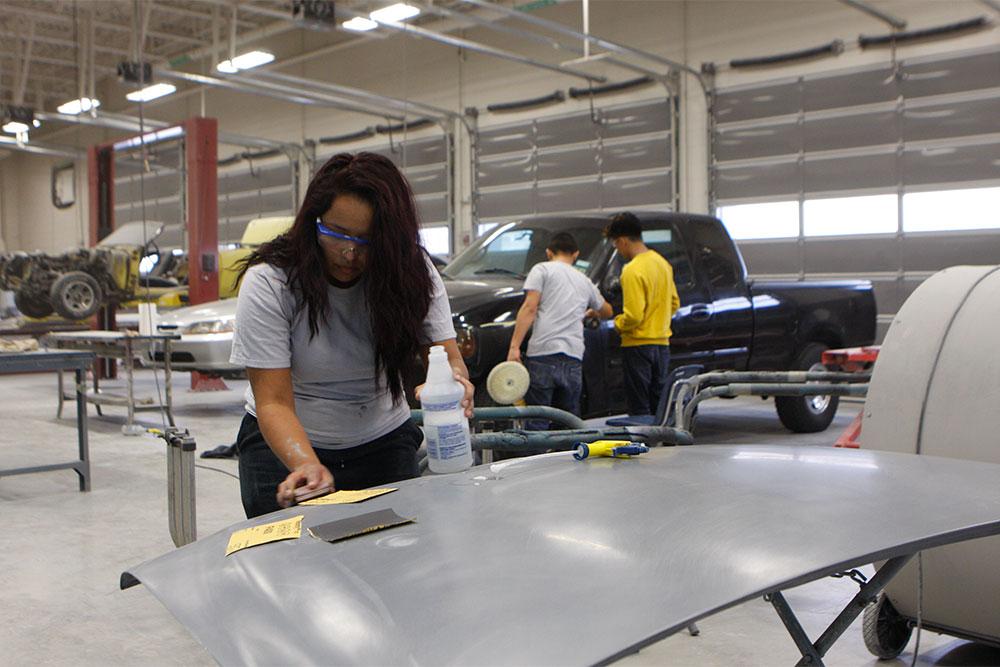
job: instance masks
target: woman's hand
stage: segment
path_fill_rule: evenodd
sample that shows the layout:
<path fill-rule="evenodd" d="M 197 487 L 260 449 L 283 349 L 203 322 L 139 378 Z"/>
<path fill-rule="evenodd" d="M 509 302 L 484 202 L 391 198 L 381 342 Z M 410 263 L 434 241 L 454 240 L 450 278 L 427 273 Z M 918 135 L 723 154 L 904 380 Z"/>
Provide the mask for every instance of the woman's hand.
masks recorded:
<path fill-rule="evenodd" d="M 455 380 L 463 385 L 464 391 L 464 395 L 460 403 L 467 418 L 473 417 L 475 386 L 463 375 L 456 371 L 453 376 Z M 422 384 L 415 387 L 414 392 L 415 399 L 419 401 L 423 389 L 426 384 Z"/>
<path fill-rule="evenodd" d="M 471 418 L 473 417 L 475 386 L 466 377 L 456 372 L 454 375 L 455 380 L 459 382 L 464 386 L 465 392 L 461 404 L 464 409 L 466 418 Z"/>
<path fill-rule="evenodd" d="M 329 486 L 331 492 L 335 489 L 333 476 L 327 468 L 318 462 L 307 462 L 295 468 L 277 488 L 276 500 L 281 507 L 286 508 L 294 504 L 295 496 L 295 490 L 300 487 L 311 491 Z"/>

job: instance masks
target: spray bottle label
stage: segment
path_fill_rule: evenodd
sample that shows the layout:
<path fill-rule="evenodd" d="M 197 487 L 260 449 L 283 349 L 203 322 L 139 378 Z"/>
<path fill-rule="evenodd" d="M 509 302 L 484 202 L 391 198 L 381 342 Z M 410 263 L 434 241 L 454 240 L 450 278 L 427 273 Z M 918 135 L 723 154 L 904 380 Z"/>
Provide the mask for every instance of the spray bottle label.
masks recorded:
<path fill-rule="evenodd" d="M 439 460 L 446 460 L 462 456 L 467 449 L 467 437 L 465 425 L 460 423 L 444 424 L 428 427 L 426 429 L 427 446 L 429 455 Z"/>
<path fill-rule="evenodd" d="M 438 411 L 460 410 L 460 400 L 456 400 L 454 401 L 450 401 L 439 403 L 429 403 L 421 402 L 421 406 L 422 410 L 427 411 L 440 412 Z"/>

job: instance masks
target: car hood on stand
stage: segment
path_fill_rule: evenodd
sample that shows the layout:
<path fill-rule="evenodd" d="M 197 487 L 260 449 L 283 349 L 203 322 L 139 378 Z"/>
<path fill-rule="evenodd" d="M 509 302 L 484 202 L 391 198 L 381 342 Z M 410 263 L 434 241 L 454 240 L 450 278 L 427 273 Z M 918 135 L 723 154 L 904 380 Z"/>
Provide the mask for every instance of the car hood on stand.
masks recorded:
<path fill-rule="evenodd" d="M 158 323 L 162 325 L 170 325 L 183 328 L 194 323 L 218 319 L 229 319 L 235 317 L 237 303 L 237 299 L 232 298 L 208 302 L 164 312 L 158 316 Z"/>

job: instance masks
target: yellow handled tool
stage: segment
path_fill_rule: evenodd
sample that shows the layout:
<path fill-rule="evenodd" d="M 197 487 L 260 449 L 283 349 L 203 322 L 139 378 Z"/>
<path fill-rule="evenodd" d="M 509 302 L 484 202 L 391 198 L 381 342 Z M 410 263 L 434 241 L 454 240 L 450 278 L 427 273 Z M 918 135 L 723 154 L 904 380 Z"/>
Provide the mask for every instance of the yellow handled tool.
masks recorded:
<path fill-rule="evenodd" d="M 590 443 L 579 442 L 573 455 L 575 459 L 580 460 L 596 456 L 625 458 L 650 451 L 647 446 L 626 440 L 600 440 Z"/>

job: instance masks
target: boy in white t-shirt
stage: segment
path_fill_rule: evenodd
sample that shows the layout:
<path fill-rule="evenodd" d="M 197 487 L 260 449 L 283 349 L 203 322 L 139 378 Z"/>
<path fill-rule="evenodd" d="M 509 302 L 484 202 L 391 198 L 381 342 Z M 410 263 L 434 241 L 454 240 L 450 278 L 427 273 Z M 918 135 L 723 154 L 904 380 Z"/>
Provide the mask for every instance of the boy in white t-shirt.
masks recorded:
<path fill-rule="evenodd" d="M 530 387 L 525 397 L 526 404 L 551 406 L 579 415 L 582 389 L 582 361 L 584 353 L 583 325 L 585 317 L 611 318 L 612 309 L 589 278 L 573 267 L 580 250 L 570 233 L 561 232 L 553 235 L 545 250 L 549 261 L 536 264 L 530 271 L 524 283 L 525 299 L 518 313 L 507 359 L 521 362 L 521 345 L 530 327 L 532 332 L 524 362 L 531 377 Z"/>

